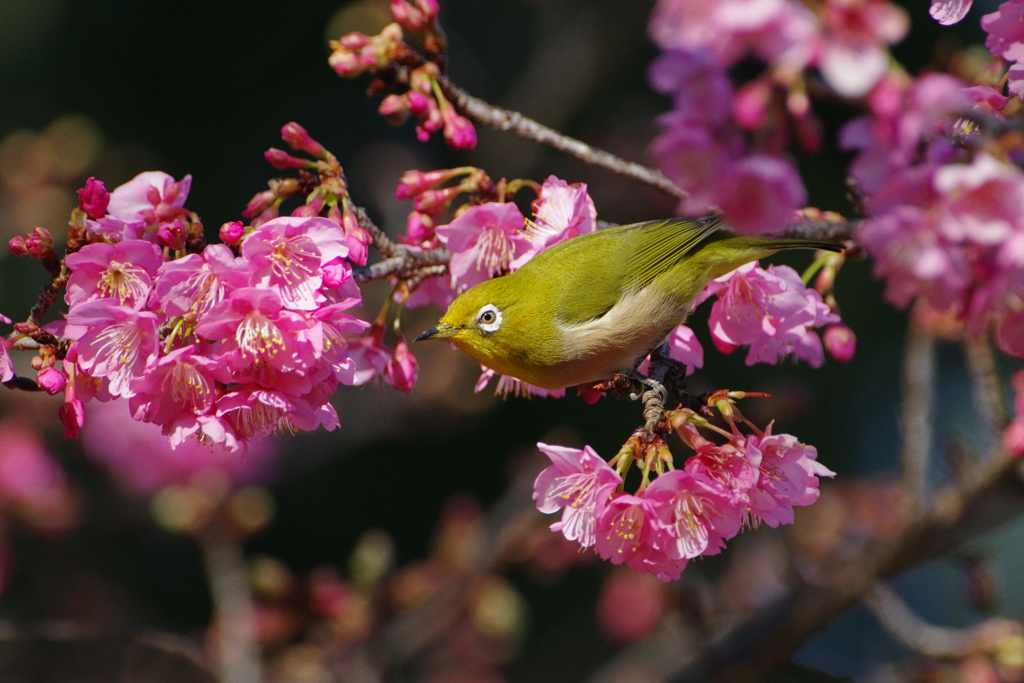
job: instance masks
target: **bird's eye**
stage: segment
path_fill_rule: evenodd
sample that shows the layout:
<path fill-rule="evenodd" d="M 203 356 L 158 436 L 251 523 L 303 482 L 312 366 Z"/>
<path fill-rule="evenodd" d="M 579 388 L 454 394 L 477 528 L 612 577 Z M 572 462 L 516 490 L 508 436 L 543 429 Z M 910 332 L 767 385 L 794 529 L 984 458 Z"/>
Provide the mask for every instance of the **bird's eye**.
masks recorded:
<path fill-rule="evenodd" d="M 492 304 L 488 304 L 481 308 L 478 314 L 478 322 L 481 329 L 485 332 L 490 333 L 499 329 L 502 322 L 502 315 L 500 310 Z"/>

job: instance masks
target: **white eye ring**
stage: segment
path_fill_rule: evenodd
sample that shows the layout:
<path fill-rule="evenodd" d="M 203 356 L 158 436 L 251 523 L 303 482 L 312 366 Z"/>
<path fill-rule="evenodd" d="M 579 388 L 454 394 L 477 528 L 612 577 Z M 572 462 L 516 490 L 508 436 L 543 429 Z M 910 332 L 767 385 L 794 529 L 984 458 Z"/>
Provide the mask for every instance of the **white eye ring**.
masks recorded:
<path fill-rule="evenodd" d="M 503 319 L 501 311 L 494 304 L 487 304 L 481 308 L 477 315 L 477 320 L 481 329 L 485 332 L 492 333 L 496 331 L 500 328 Z"/>

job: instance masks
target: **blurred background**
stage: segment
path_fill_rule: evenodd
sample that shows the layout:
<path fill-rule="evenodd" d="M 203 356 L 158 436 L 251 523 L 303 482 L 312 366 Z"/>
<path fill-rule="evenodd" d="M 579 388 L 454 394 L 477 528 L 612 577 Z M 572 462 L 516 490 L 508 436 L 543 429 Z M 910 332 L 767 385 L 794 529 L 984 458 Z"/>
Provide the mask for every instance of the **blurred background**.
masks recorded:
<path fill-rule="evenodd" d="M 543 465 L 536 441 L 593 447 L 608 458 L 640 422 L 639 407 L 624 402 L 501 398 L 472 393 L 479 367 L 442 344 L 416 346 L 421 378 L 408 396 L 384 387 L 341 388 L 333 400 L 343 423 L 340 431 L 275 439 L 243 461 L 212 461 L 205 449 L 172 453 L 119 406 L 89 404 L 82 440 L 65 443 L 56 416 L 61 397 L 0 390 L 0 681 L 200 680 L 218 646 L 209 578 L 218 572 L 250 581 L 268 680 L 374 680 L 374 662 L 387 661 L 388 679 L 492 681 L 660 680 L 636 661 L 669 657 L 717 620 L 743 614 L 784 590 L 793 546 L 811 554 L 846 543 L 854 549 L 897 528 L 898 379 L 906 316 L 883 304 L 867 262 L 846 265 L 836 289 L 845 320 L 858 336 L 857 355 L 850 365 L 745 367 L 742 353 L 720 356 L 699 324 L 694 325 L 708 353 L 690 391 L 726 388 L 770 392 L 774 399 L 740 405 L 749 416 L 818 447 L 820 461 L 839 474 L 787 534 L 766 528 L 740 535 L 724 555 L 690 564 L 680 582 L 668 585 L 604 565 L 563 545 L 528 501 L 532 479 Z M 458 154 L 437 141 L 416 143 L 411 124 L 392 128 L 379 116 L 362 80 L 339 80 L 327 65 L 327 40 L 355 29 L 373 35 L 389 20 L 385 0 L 320 0 L 156 3 L 137 0 L 0 0 L 0 238 L 7 239 L 42 225 L 61 238 L 78 188 L 92 175 L 112 189 L 144 170 L 194 178 L 187 206 L 203 218 L 210 238 L 277 174 L 261 157 L 288 121 L 297 121 L 341 159 L 356 199 L 393 235 L 403 231 L 410 204 L 394 200 L 394 187 L 404 170 L 477 165 L 495 177 L 585 181 L 602 220 L 632 222 L 670 215 L 674 202 L 650 189 L 511 136 L 481 129 L 477 150 Z M 652 2 L 632 0 L 443 0 L 441 20 L 450 43 L 450 76 L 467 91 L 629 159 L 649 163 L 645 149 L 668 102 L 648 89 L 644 70 L 657 53 L 644 34 Z M 1015 570 L 1024 559 L 1024 526 L 1015 524 L 973 542 L 962 556 L 935 561 L 898 579 L 903 596 L 924 618 L 948 625 L 969 625 L 991 611 L 1024 619 L 1024 594 Z M 779 680 L 883 679 L 910 656 L 859 607 L 807 644 Z M 938 455 L 990 439 L 975 417 L 959 345 L 940 346 Z M 999 3 L 979 3 L 962 25 L 943 31 L 927 17 L 927 3 L 905 3 L 914 28 L 893 53 L 913 72 L 961 45 L 984 41 L 976 19 Z M 47 277 L 34 261 L 14 257 L 0 252 L 0 313 L 23 319 Z M 844 188 L 846 157 L 832 147 L 819 157 L 799 159 L 813 205 L 850 214 Z M 439 631 L 407 617 L 439 594 L 457 588 L 458 612 L 427 613 Z M 829 141 L 855 110 L 833 103 L 820 108 Z M 413 335 L 435 322 L 439 310 L 408 311 L 402 326 Z M 389 291 L 381 284 L 364 289 L 365 317 L 372 319 Z M 669 645 L 649 646 L 656 627 Z M 778 260 L 805 268 L 809 256 Z M 935 482 L 947 476 L 938 457 Z"/>

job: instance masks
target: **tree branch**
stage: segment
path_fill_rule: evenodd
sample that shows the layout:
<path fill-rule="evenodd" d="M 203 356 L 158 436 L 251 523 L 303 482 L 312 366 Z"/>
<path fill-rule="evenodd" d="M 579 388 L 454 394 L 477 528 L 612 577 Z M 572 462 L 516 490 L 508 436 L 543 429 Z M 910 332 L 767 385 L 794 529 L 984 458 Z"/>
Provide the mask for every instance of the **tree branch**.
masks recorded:
<path fill-rule="evenodd" d="M 502 109 L 470 95 L 455 85 L 447 77 L 439 76 L 438 82 L 444 94 L 462 114 L 478 122 L 498 130 L 511 132 L 521 138 L 546 145 L 575 157 L 589 164 L 604 168 L 620 175 L 635 179 L 678 199 L 686 199 L 689 194 L 660 171 L 634 162 L 627 161 L 617 156 L 560 133 L 517 112 Z"/>
<path fill-rule="evenodd" d="M 830 585 L 812 585 L 804 582 L 745 621 L 723 634 L 694 661 L 672 679 L 676 683 L 713 681 L 717 683 L 760 680 L 768 671 L 786 662 L 794 651 L 811 635 L 858 601 L 880 580 L 891 578 L 912 567 L 954 548 L 959 544 L 1019 515 L 1024 508 L 1024 485 L 1019 461 L 1010 459 L 1000 449 L 993 452 L 988 460 L 990 464 L 972 485 L 961 489 L 949 485 L 934 499 L 934 503 L 891 541 L 850 559 L 841 575 Z"/>
<path fill-rule="evenodd" d="M 903 394 L 900 413 L 901 441 L 901 483 L 911 510 L 918 510 L 927 496 L 928 460 L 932 446 L 933 399 L 935 380 L 935 340 L 932 335 L 920 329 L 911 322 L 908 326 L 907 337 L 903 360 L 902 383 Z"/>

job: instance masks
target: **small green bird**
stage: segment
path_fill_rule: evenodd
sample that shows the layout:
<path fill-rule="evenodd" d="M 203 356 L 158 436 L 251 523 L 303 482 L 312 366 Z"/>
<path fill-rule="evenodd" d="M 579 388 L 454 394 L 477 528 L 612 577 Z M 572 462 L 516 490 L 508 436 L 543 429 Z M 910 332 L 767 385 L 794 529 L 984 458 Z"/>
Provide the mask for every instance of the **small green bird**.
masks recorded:
<path fill-rule="evenodd" d="M 781 249 L 802 248 L 842 251 L 843 245 L 828 241 L 735 235 L 721 230 L 723 220 L 717 216 L 696 220 L 674 219 L 633 224 L 581 235 L 543 251 L 513 273 L 484 282 L 464 292 L 452 303 L 438 324 L 420 334 L 414 341 L 448 338 L 468 356 L 494 370 L 550 391 L 631 372 L 648 353 L 663 343 L 674 328 L 684 322 L 693 303 L 708 282 L 747 263 L 770 255 Z"/>

